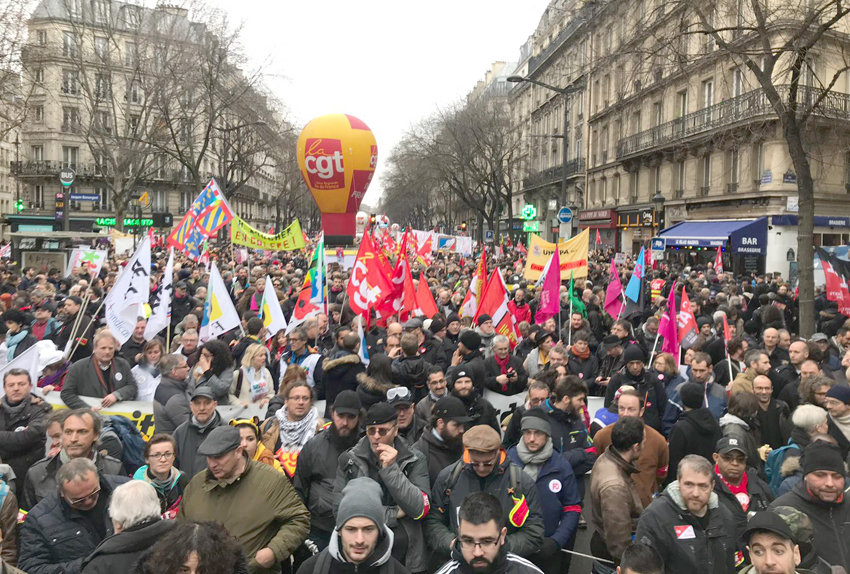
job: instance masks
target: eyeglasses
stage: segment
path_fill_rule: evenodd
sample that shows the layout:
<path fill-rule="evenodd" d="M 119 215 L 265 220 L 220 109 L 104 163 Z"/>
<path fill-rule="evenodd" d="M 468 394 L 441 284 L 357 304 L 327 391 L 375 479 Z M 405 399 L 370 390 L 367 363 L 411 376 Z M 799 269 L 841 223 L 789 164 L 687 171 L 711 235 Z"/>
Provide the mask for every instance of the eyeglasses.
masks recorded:
<path fill-rule="evenodd" d="M 470 462 L 472 467 L 481 468 L 493 468 L 496 464 L 496 459 L 494 458 L 493 460 L 488 462 L 484 462 L 472 460 Z"/>
<path fill-rule="evenodd" d="M 102 488 L 98 487 L 97 489 L 88 495 L 82 498 L 74 500 L 66 500 L 70 506 L 78 506 L 84 503 L 96 500 Z"/>
<path fill-rule="evenodd" d="M 367 427 L 366 432 L 367 435 L 372 436 L 379 435 L 377 436 L 383 437 L 387 435 L 391 431 L 393 427 L 384 428 L 375 426 L 370 426 L 372 427 Z"/>
<path fill-rule="evenodd" d="M 164 452 L 162 453 L 150 453 L 149 456 L 151 458 L 161 460 L 167 460 L 173 458 L 176 454 L 172 452 Z"/>
<path fill-rule="evenodd" d="M 483 549 L 489 548 L 495 546 L 499 542 L 499 538 L 486 538 L 479 541 L 470 538 L 460 537 L 460 543 L 461 547 L 466 550 L 472 550 L 476 547 Z"/>

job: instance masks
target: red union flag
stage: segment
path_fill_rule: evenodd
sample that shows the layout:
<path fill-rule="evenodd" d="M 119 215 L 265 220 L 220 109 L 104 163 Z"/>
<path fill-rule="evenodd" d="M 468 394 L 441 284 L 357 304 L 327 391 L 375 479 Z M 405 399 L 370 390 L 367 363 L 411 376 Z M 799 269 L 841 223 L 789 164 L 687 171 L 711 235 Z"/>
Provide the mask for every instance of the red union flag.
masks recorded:
<path fill-rule="evenodd" d="M 513 314 L 509 312 L 508 305 L 510 299 L 500 270 L 496 268 L 493 272 L 480 298 L 475 319 L 482 314 L 488 314 L 492 319 L 496 333 L 508 337 L 512 348 L 517 344 L 518 340 L 515 321 Z"/>
<path fill-rule="evenodd" d="M 372 241 L 364 231 L 347 290 L 347 295 L 350 307 L 358 315 L 369 317 L 370 310 L 380 304 L 393 293 L 393 287 L 389 279 L 381 270 L 380 265 L 376 265 L 377 257 Z"/>
<path fill-rule="evenodd" d="M 678 337 L 682 348 L 687 349 L 691 347 L 696 341 L 697 337 L 697 325 L 685 287 L 683 287 L 682 292 L 680 309 L 678 313 Z M 671 298 L 675 294 L 671 292 Z"/>
<path fill-rule="evenodd" d="M 308 183 L 311 188 L 323 190 L 333 190 L 345 188 L 345 174 L 341 140 L 324 138 L 306 138 L 304 163 L 309 179 Z"/>

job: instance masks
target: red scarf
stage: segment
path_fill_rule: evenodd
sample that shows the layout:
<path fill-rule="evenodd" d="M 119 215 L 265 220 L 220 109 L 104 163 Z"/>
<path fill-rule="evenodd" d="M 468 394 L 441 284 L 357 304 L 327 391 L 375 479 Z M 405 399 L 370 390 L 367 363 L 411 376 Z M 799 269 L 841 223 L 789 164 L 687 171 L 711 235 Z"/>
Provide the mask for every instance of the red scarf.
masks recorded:
<path fill-rule="evenodd" d="M 582 360 L 586 360 L 588 359 L 590 355 L 590 350 L 588 346 L 585 350 L 584 353 L 579 353 L 576 349 L 574 345 L 571 350 L 574 356 Z"/>
<path fill-rule="evenodd" d="M 510 354 L 506 355 L 504 359 L 500 359 L 495 353 L 493 356 L 500 368 L 500 374 L 506 375 L 510 357 Z"/>
<path fill-rule="evenodd" d="M 747 491 L 748 479 L 748 475 L 744 471 L 740 484 L 734 485 L 728 482 L 721 474 L 717 465 L 715 465 L 715 471 L 717 475 L 729 489 L 741 505 L 744 512 L 747 512 L 750 506 L 751 498 Z"/>

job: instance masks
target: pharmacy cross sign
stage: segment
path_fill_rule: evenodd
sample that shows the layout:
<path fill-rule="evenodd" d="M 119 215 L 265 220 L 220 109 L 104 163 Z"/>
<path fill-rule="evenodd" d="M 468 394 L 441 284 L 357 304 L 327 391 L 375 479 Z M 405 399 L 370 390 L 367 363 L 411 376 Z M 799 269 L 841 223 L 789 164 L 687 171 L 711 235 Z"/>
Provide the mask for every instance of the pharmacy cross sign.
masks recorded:
<path fill-rule="evenodd" d="M 523 208 L 521 214 L 524 220 L 529 221 L 535 219 L 537 215 L 537 211 L 533 204 L 526 204 Z"/>

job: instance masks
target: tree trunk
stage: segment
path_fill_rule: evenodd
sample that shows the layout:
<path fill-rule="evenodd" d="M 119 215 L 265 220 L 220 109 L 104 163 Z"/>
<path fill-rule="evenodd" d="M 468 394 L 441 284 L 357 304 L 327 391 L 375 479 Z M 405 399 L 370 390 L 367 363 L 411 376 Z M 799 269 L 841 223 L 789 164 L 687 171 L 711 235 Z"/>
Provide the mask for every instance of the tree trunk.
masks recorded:
<path fill-rule="evenodd" d="M 814 198 L 814 186 L 809 160 L 804 148 L 801 131 L 797 122 L 793 120 L 785 122 L 784 134 L 797 175 L 799 202 L 798 225 L 798 251 L 797 255 L 799 288 L 799 335 L 805 338 L 812 337 L 815 327 L 814 304 L 814 243 L 813 236 L 815 203 Z"/>

